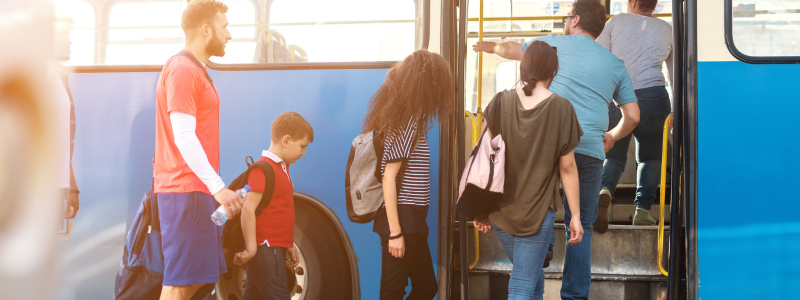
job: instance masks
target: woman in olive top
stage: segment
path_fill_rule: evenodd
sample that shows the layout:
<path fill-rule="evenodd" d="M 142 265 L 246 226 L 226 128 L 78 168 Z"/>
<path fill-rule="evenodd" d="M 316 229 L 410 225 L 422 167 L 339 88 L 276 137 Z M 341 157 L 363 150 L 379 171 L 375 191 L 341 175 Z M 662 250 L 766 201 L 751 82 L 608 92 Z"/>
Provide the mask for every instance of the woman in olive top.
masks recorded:
<path fill-rule="evenodd" d="M 566 197 L 565 203 L 573 214 L 569 222 L 570 244 L 579 244 L 583 235 L 583 228 L 580 220 L 579 197 L 579 180 L 573 149 L 579 145 L 582 131 L 574 110 L 570 101 L 549 91 L 549 87 L 558 70 L 558 60 L 555 49 L 542 41 L 534 41 L 525 51 L 520 70 L 522 85 L 516 89 L 503 91 L 494 101 L 501 101 L 501 128 L 489 128 L 489 132 L 501 132 L 506 148 L 505 182 L 503 197 L 488 212 L 488 216 L 477 216 L 474 225 L 484 233 L 493 228 L 504 249 L 514 266 L 509 283 L 509 299 L 542 299 L 544 291 L 544 274 L 542 268 L 553 231 L 556 210 L 563 207 L 559 192 L 559 183 L 562 183 Z M 496 103 L 489 103 L 485 116 L 492 116 Z"/>

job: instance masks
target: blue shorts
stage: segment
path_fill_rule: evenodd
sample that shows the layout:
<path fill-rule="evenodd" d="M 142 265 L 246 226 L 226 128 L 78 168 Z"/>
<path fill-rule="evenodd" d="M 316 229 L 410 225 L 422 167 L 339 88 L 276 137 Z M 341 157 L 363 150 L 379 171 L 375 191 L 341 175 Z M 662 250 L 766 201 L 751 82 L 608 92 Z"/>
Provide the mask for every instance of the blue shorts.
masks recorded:
<path fill-rule="evenodd" d="M 215 283 L 219 282 L 219 275 L 227 272 L 225 261 L 222 249 L 222 238 L 223 226 L 216 226 L 210 217 L 218 205 L 213 196 L 200 192 L 189 193 L 157 193 L 157 199 L 162 239 L 162 248 L 165 268 L 163 282 L 163 286 L 180 286 Z"/>

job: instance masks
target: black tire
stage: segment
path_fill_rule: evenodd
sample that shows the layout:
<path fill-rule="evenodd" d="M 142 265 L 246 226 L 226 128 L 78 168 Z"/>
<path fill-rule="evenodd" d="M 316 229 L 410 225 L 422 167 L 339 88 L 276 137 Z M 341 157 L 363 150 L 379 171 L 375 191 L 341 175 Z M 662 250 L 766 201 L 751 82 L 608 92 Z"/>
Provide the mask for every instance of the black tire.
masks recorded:
<path fill-rule="evenodd" d="M 335 224 L 318 209 L 311 204 L 304 200 L 295 200 L 296 217 L 295 224 L 295 241 L 303 255 L 306 263 L 308 276 L 305 300 L 337 300 L 352 299 L 352 282 L 348 256 Z"/>
<path fill-rule="evenodd" d="M 339 300 L 352 299 L 352 282 L 348 256 L 335 224 L 318 208 L 304 199 L 295 198 L 295 242 L 305 262 L 303 273 L 307 278 L 301 292 L 303 300 Z M 236 267 L 230 276 L 221 276 L 220 282 L 217 286 L 218 300 L 241 300 L 244 279 L 246 281 L 246 275 L 242 267 Z M 294 277 L 290 277 L 293 272 L 287 268 L 287 288 L 292 289 Z"/>

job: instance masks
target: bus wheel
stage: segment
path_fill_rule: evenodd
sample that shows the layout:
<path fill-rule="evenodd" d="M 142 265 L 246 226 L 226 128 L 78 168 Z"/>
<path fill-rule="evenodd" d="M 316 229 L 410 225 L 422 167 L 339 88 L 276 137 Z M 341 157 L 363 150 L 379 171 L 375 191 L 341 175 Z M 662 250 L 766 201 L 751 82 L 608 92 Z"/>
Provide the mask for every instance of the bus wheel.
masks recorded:
<path fill-rule="evenodd" d="M 303 292 L 304 300 L 338 300 L 351 299 L 351 278 L 349 262 L 344 246 L 334 223 L 308 201 L 296 199 L 295 204 L 296 215 L 295 228 L 295 242 L 302 255 L 301 264 L 304 260 L 306 267 L 302 270 L 305 275 L 304 279 L 306 283 Z M 299 280 L 299 276 L 294 276 Z"/>
<path fill-rule="evenodd" d="M 312 205 L 301 200 L 295 202 L 296 219 L 295 224 L 295 246 L 298 251 L 300 259 L 299 265 L 293 269 L 286 268 L 287 280 L 287 289 L 292 300 L 340 300 L 352 298 L 350 289 L 351 283 L 348 259 L 341 241 L 332 221 L 327 218 Z M 238 300 L 242 299 L 246 278 L 246 271 L 238 265 L 230 276 L 222 276 L 216 287 L 216 296 L 218 300 Z"/>

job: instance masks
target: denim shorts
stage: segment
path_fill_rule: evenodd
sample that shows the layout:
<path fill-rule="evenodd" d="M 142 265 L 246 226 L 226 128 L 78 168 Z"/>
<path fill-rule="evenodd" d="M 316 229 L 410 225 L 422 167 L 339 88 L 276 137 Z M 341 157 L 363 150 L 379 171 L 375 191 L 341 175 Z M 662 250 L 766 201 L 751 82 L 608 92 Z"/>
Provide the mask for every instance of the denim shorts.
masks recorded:
<path fill-rule="evenodd" d="M 165 269 L 164 271 L 163 286 L 179 286 L 215 283 L 219 281 L 219 275 L 227 272 L 221 241 L 223 226 L 216 226 L 210 217 L 218 205 L 213 196 L 199 192 L 189 193 L 156 193 L 157 199 L 162 239 L 162 248 Z"/>

